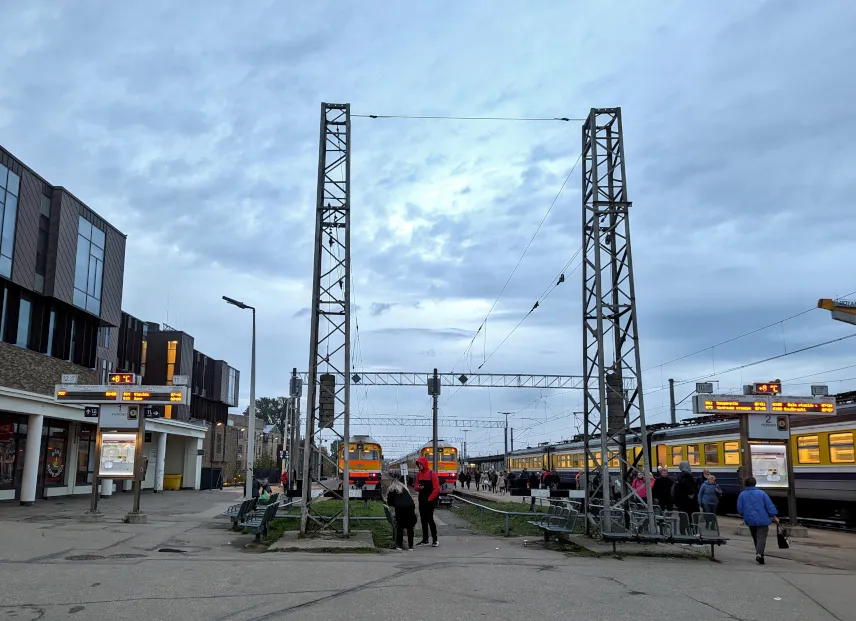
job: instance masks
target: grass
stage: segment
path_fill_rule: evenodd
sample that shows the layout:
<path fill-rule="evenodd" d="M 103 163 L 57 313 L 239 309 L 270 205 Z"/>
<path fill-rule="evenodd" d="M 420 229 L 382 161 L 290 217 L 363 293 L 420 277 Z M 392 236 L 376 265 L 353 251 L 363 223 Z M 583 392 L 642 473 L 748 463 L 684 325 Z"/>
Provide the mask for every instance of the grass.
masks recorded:
<path fill-rule="evenodd" d="M 351 521 L 351 528 L 355 530 L 363 530 L 371 532 L 374 545 L 378 548 L 387 549 L 393 546 L 392 531 L 389 521 L 383 520 Z M 264 539 L 264 543 L 270 544 L 277 540 L 287 531 L 298 531 L 300 527 L 300 520 L 293 518 L 272 520 L 268 529 L 268 536 Z M 385 517 L 384 511 L 380 502 L 370 501 L 367 507 L 361 501 L 350 501 L 350 517 Z M 313 504 L 313 510 L 318 514 L 326 516 L 336 515 L 342 511 L 343 501 L 333 499 Z M 284 515 L 300 515 L 300 507 L 292 507 Z"/>
<path fill-rule="evenodd" d="M 465 503 L 463 507 L 457 505 L 453 510 L 455 514 L 465 519 L 476 529 L 490 535 L 505 536 L 506 515 L 493 513 Z M 536 514 L 532 513 L 526 516 L 509 516 L 509 536 L 538 536 L 542 534 L 541 530 L 526 522 Z M 528 512 L 529 504 L 517 502 L 491 502 L 490 507 L 499 511 L 520 512 Z M 536 506 L 536 513 L 543 513 L 546 509 Z"/>

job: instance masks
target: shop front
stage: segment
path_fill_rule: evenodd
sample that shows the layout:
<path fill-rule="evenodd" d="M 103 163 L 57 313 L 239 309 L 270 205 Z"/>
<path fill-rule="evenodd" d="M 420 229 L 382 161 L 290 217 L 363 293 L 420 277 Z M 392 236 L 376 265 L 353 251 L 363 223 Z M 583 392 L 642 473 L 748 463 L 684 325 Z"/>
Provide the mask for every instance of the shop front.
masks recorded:
<path fill-rule="evenodd" d="M 94 419 L 84 419 L 82 406 L 56 404 L 51 397 L 0 387 L 0 500 L 17 501 L 27 506 L 39 500 L 62 496 L 90 494 L 95 471 L 95 453 L 97 426 Z M 201 451 L 205 428 L 189 423 L 165 420 L 147 420 L 143 453 L 149 463 L 142 489 L 163 489 L 163 474 L 180 476 L 182 489 L 199 489 Z M 102 496 L 131 489 L 131 481 L 109 481 L 109 489 L 102 483 L 100 491 Z"/>

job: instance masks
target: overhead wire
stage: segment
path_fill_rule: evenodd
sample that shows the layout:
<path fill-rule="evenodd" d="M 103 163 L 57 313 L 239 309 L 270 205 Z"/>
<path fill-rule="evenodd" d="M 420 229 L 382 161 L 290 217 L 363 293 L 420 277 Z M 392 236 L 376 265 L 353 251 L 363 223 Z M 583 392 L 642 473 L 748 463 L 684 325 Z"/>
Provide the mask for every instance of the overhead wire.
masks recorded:
<path fill-rule="evenodd" d="M 523 251 L 521 255 L 504 284 L 479 327 L 476 331 L 467 347 L 452 368 L 452 373 L 471 348 L 475 340 L 485 325 L 517 270 L 528 252 L 534 241 L 561 195 L 569 180 L 582 158 L 582 153 L 580 153 L 550 204 L 532 236 Z M 447 402 L 451 399 L 451 395 Z"/>
<path fill-rule="evenodd" d="M 429 120 L 464 120 L 503 121 L 526 122 L 583 122 L 587 119 L 581 118 L 557 117 L 504 117 L 482 116 L 465 116 L 443 115 L 391 115 L 369 114 L 351 114 L 351 117 L 361 118 L 382 119 L 406 119 Z"/>
<path fill-rule="evenodd" d="M 659 364 L 653 365 L 641 371 L 646 372 L 699 354 L 757 333 L 809 313 L 818 309 L 815 306 L 800 312 L 758 328 L 709 346 L 703 348 L 693 352 Z M 856 291 L 838 297 L 845 298 L 854 295 Z"/>

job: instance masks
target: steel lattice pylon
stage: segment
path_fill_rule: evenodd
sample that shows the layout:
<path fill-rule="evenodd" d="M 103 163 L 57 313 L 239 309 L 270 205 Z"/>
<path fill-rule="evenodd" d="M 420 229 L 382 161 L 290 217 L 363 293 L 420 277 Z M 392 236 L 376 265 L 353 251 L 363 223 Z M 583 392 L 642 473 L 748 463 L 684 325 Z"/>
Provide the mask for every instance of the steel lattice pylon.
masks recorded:
<path fill-rule="evenodd" d="M 642 440 L 646 438 L 629 222 L 630 202 L 627 195 L 621 113 L 621 108 L 593 108 L 583 126 L 582 135 L 583 312 L 584 418 L 586 505 L 588 514 L 600 532 L 615 532 L 626 529 L 623 508 L 631 499 L 645 504 L 648 513 L 647 528 L 652 533 L 656 532 L 653 517 L 652 494 L 641 500 L 625 482 L 628 465 L 643 470 L 650 490 L 651 463 L 647 442 L 642 441 L 642 464 L 636 454 L 629 458 L 626 449 L 627 435 Z M 620 466 L 621 494 L 614 493 L 609 476 L 609 465 Z M 602 498 L 603 511 L 598 517 L 595 509 Z"/>
<path fill-rule="evenodd" d="M 307 386 L 307 411 L 303 458 L 302 505 L 300 527 L 301 536 L 320 530 L 336 529 L 341 518 L 343 536 L 349 536 L 349 496 L 347 483 L 337 495 L 343 500 L 343 512 L 333 516 L 322 516 L 314 509 L 313 487 L 317 485 L 329 491 L 314 468 L 310 468 L 313 454 L 318 465 L 324 460 L 332 461 L 343 482 L 349 481 L 349 450 L 344 451 L 344 466 L 340 472 L 336 455 L 327 456 L 319 450 L 319 434 L 322 429 L 329 429 L 342 441 L 347 443 L 350 431 L 350 281 L 351 273 L 350 250 L 350 105 L 321 103 L 319 153 L 309 367 Z M 338 480 L 332 490 L 338 490 Z"/>

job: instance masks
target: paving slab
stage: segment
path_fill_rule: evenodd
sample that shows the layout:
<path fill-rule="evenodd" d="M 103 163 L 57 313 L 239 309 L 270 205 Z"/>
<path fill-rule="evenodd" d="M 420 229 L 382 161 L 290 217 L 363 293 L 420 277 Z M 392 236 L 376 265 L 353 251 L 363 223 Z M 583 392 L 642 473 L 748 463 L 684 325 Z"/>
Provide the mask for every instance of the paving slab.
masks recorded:
<path fill-rule="evenodd" d="M 317 534 L 311 537 L 300 537 L 298 531 L 285 531 L 282 537 L 268 547 L 268 552 L 274 552 L 325 551 L 323 552 L 346 550 L 375 550 L 371 532 L 355 530 L 350 532 L 350 537 L 346 538 L 330 533 Z"/>

